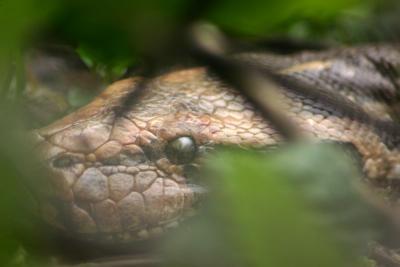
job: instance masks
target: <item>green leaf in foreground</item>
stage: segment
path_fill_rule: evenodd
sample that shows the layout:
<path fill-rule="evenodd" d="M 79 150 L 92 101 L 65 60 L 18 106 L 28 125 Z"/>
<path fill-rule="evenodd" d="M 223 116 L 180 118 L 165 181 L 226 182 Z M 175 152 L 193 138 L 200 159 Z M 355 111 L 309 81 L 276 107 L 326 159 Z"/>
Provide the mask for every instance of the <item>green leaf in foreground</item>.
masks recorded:
<path fill-rule="evenodd" d="M 369 207 L 356 189 L 354 183 L 359 177 L 350 158 L 330 146 L 301 146 L 288 147 L 278 151 L 264 154 L 260 153 L 229 150 L 219 154 L 208 162 L 207 177 L 212 191 L 199 217 L 189 227 L 190 231 L 181 230 L 168 241 L 168 251 L 172 266 L 263 266 L 296 267 L 323 266 L 327 267 L 356 266 L 368 240 L 374 236 L 374 222 Z"/>
<path fill-rule="evenodd" d="M 258 36 L 262 36 L 275 30 L 283 25 L 292 24 L 307 17 L 309 21 L 316 21 L 320 22 L 328 21 L 333 22 L 335 18 L 339 16 L 341 12 L 358 4 L 363 1 L 355 0 L 320 1 L 316 0 L 291 0 L 281 1 L 275 0 L 267 1 L 255 0 L 241 1 L 223 0 L 215 3 L 207 14 L 209 19 L 222 28 L 240 34 Z"/>

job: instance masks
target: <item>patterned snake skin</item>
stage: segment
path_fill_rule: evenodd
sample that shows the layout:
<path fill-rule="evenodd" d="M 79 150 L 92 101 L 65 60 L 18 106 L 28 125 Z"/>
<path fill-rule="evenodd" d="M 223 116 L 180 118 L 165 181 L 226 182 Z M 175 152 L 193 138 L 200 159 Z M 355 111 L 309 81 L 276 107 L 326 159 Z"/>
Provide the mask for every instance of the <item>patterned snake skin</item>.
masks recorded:
<path fill-rule="evenodd" d="M 126 96 L 136 89 L 142 78 L 131 78 L 114 83 L 92 102 L 79 110 L 44 128 L 34 131 L 37 142 L 36 149 L 50 174 L 48 181 L 51 190 L 41 197 L 40 212 L 50 224 L 82 238 L 104 242 L 122 242 L 150 238 L 178 225 L 180 221 L 193 213 L 193 208 L 206 192 L 190 176 L 200 164 L 204 154 L 218 143 L 258 148 L 282 142 L 281 135 L 240 94 L 209 75 L 204 67 L 169 72 L 146 82 L 146 88 L 129 110 L 122 115 L 117 111 Z M 394 46 L 382 45 L 350 48 L 314 53 L 303 53 L 291 56 L 281 56 L 259 53 L 245 53 L 234 56 L 245 64 L 273 67 L 276 72 L 295 81 L 337 95 L 341 105 L 325 103 L 289 88 L 282 87 L 277 100 L 285 113 L 306 134 L 319 140 L 330 140 L 353 144 L 361 156 L 363 170 L 368 181 L 389 188 L 400 178 L 400 159 L 398 134 L 396 118 L 396 102 L 400 93 L 397 89 L 396 76 L 388 71 L 400 64 L 400 51 Z M 364 116 L 349 116 L 345 111 L 347 106 Z"/>

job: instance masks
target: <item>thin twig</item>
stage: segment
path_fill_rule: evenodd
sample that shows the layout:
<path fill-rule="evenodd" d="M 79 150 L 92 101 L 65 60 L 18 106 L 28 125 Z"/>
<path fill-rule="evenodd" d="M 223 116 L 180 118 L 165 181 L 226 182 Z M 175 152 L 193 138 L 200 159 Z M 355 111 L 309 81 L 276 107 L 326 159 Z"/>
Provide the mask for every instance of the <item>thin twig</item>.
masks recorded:
<path fill-rule="evenodd" d="M 269 75 L 252 66 L 246 65 L 238 61 L 224 56 L 228 51 L 228 42 L 220 32 L 210 25 L 206 24 L 197 24 L 192 28 L 191 37 L 196 54 L 198 59 L 202 61 L 223 81 L 228 83 L 234 88 L 242 93 L 249 101 L 253 103 L 262 114 L 277 130 L 287 141 L 296 141 L 304 138 L 303 134 L 287 116 L 277 102 L 278 98 L 279 86 L 271 79 Z"/>

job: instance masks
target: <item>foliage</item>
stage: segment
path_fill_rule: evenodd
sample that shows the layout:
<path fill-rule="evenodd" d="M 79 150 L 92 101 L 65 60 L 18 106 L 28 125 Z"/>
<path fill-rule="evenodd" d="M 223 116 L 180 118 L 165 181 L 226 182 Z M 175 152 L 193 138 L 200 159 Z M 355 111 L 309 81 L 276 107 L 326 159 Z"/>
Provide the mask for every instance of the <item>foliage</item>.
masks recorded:
<path fill-rule="evenodd" d="M 0 265 L 31 266 L 30 251 L 26 249 L 27 244 L 35 243 L 34 230 L 30 229 L 32 218 L 30 212 L 33 208 L 29 196 L 24 190 L 25 178 L 37 183 L 40 176 L 33 173 L 34 162 L 24 138 L 18 138 L 15 132 L 26 131 L 21 114 L 22 104 L 19 99 L 25 83 L 23 60 L 25 49 L 42 42 L 57 42 L 66 43 L 75 47 L 86 64 L 108 82 L 120 78 L 131 68 L 148 60 L 156 62 L 180 53 L 184 43 L 184 29 L 194 20 L 209 20 L 238 39 L 259 40 L 274 37 L 286 37 L 321 43 L 345 43 L 393 39 L 399 32 L 398 13 L 400 6 L 396 0 L 346 0 L 327 1 L 309 0 L 264 1 L 260 0 L 237 1 L 231 0 L 210 1 L 158 0 L 119 1 L 69 0 L 0 0 L 0 68 L 0 124 L 2 128 L 0 135 Z M 212 205 L 206 205 L 204 221 L 199 221 L 197 236 L 182 236 L 172 248 L 171 256 L 180 250 L 193 258 L 178 254 L 186 265 L 200 263 L 210 256 L 210 246 L 214 254 L 206 265 L 221 266 L 233 259 L 256 266 L 334 266 L 348 261 L 349 255 L 335 246 L 336 239 L 335 226 L 323 223 L 317 219 L 320 209 L 311 209 L 309 205 L 322 202 L 303 197 L 311 196 L 343 199 L 339 189 L 349 189 L 344 196 L 349 198 L 355 207 L 364 206 L 357 194 L 350 190 L 348 182 L 354 175 L 340 155 L 325 149 L 308 150 L 307 146 L 286 151 L 275 157 L 268 155 L 256 155 L 232 151 L 226 152 L 211 164 L 210 177 L 218 181 Z M 296 178 L 313 182 L 298 191 Z M 360 230 L 360 241 L 372 233 L 367 226 Z M 75 96 L 80 94 L 73 93 L 70 97 L 74 103 L 81 103 Z M 186 238 L 195 238 L 200 242 L 189 244 Z M 333 223 L 332 215 L 323 216 Z M 329 182 L 338 182 L 332 188 Z M 323 191 L 337 187 L 336 191 Z"/>
<path fill-rule="evenodd" d="M 377 216 L 358 192 L 354 184 L 357 174 L 349 156 L 330 146 L 301 145 L 303 146 L 290 146 L 267 154 L 232 150 L 227 150 L 209 160 L 207 174 L 202 176 L 208 178 L 208 184 L 211 188 L 211 197 L 207 200 L 200 217 L 195 219 L 193 223 L 189 224 L 190 232 L 185 229 L 173 234 L 174 238 L 168 239 L 167 247 L 168 255 L 172 255 L 171 266 L 305 266 L 356 266 L 360 263 L 362 252 L 365 252 L 367 240 L 376 236 L 380 224 Z"/>

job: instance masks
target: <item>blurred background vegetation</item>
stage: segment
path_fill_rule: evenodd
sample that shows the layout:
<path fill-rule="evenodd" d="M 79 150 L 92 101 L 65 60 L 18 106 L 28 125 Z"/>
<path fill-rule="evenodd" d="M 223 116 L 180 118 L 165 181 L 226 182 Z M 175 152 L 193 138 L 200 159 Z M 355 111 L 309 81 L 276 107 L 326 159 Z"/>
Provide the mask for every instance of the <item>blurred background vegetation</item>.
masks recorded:
<path fill-rule="evenodd" d="M 213 23 L 246 48 L 268 49 L 280 53 L 289 53 L 304 49 L 319 49 L 341 45 L 371 42 L 397 41 L 400 33 L 400 0 L 337 0 L 333 1 L 307 0 L 252 0 L 242 1 L 226 0 L 204 1 L 172 0 L 106 0 L 102 1 L 86 0 L 0 0 L 0 135 L 0 265 L 25 266 L 52 264 L 52 255 L 43 256 L 42 241 L 34 229 L 30 196 L 25 188 L 27 183 L 38 183 L 40 176 L 31 171 L 35 164 L 27 143 L 15 133 L 44 125 L 86 103 L 109 83 L 124 77 L 152 70 L 164 70 L 170 66 L 184 64 L 190 52 L 185 41 L 185 31 L 194 21 L 207 21 Z M 303 197 L 293 190 L 292 171 L 315 182 L 315 177 L 349 177 L 355 174 L 329 164 L 343 158 L 330 150 L 297 147 L 277 159 L 262 155 L 243 154 L 233 151 L 223 154 L 212 167 L 224 186 L 216 187 L 227 189 L 213 199 L 218 203 L 199 224 L 197 234 L 190 238 L 199 240 L 198 236 L 206 232 L 202 241 L 188 246 L 188 235 L 177 240 L 173 248 L 185 247 L 186 255 L 198 255 L 190 258 L 177 253 L 178 249 L 168 252 L 174 263 L 184 266 L 228 266 L 233 259 L 251 266 L 343 266 L 348 256 L 332 237 L 334 232 L 326 229 L 333 226 L 309 224 L 309 206 L 297 202 Z M 315 159 L 321 168 L 318 173 L 310 173 Z M 230 229 L 223 231 L 219 229 L 228 221 L 232 223 Z M 335 187 L 348 188 L 345 179 Z M 322 196 L 335 198 L 333 192 L 324 192 Z M 374 266 L 373 262 L 365 260 L 363 266 Z M 255 186 L 253 181 L 264 181 Z M 221 210 L 227 211 L 221 218 Z M 209 255 L 211 260 L 203 262 Z M 226 237 L 217 236 L 222 232 Z M 355 197 L 350 191 L 348 196 Z"/>

